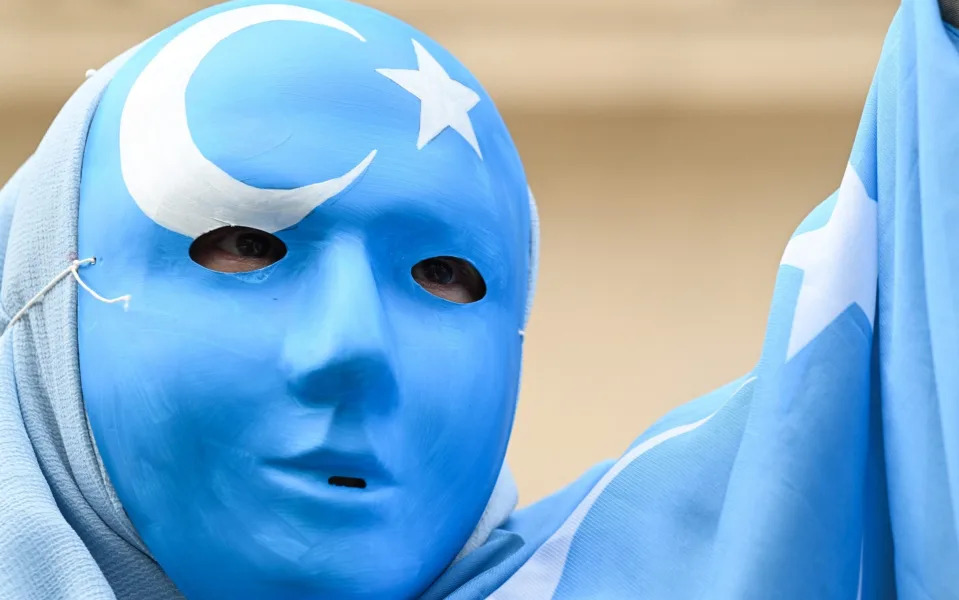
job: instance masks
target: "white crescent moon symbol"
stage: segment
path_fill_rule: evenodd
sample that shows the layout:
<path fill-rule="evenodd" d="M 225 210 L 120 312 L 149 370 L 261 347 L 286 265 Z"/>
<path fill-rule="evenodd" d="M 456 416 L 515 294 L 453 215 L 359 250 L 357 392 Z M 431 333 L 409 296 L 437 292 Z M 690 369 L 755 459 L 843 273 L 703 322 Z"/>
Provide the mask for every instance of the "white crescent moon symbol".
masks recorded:
<path fill-rule="evenodd" d="M 215 14 L 189 27 L 169 42 L 143 70 L 129 92 L 121 116 L 119 138 L 121 172 L 128 190 L 141 210 L 159 225 L 193 238 L 225 225 L 240 225 L 273 232 L 295 225 L 314 209 L 346 188 L 366 170 L 376 154 L 374 149 L 358 165 L 340 177 L 293 189 L 263 189 L 246 184 L 232 177 L 203 156 L 193 139 L 187 121 L 186 88 L 194 72 L 209 52 L 229 35 L 253 25 L 277 20 L 309 22 L 339 30 L 365 42 L 361 35 L 343 22 L 315 10 L 285 4 L 267 4 L 243 7 Z"/>

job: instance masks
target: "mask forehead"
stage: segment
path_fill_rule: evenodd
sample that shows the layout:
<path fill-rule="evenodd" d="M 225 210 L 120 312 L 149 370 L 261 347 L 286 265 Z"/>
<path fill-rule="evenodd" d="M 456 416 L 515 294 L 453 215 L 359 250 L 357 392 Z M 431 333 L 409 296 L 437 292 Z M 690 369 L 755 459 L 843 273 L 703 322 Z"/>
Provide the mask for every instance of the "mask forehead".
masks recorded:
<path fill-rule="evenodd" d="M 250 5 L 199 16 L 152 41 L 116 82 L 127 97 L 111 106 L 120 112 L 118 157 L 125 186 L 143 213 L 160 226 L 191 237 L 223 225 L 242 225 L 274 232 L 302 224 L 321 206 L 337 203 L 344 212 L 373 212 L 405 202 L 412 210 L 451 216 L 486 229 L 508 228 L 523 220 L 525 183 L 514 147 L 492 102 L 476 81 L 454 58 L 412 29 L 374 11 L 340 3 L 315 4 L 321 10 L 291 5 Z"/>

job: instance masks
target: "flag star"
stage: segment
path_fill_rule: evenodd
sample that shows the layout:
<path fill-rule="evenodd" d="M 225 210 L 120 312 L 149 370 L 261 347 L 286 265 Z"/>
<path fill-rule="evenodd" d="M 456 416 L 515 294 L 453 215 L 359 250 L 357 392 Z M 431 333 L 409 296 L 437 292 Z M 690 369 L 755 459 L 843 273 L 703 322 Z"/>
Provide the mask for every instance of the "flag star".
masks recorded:
<path fill-rule="evenodd" d="M 787 245 L 780 264 L 801 268 L 804 273 L 797 300 L 787 351 L 786 361 L 790 359 L 807 345 L 852 304 L 859 305 L 872 326 L 874 322 L 877 278 L 877 203 L 869 197 L 865 187 L 850 164 L 846 170 L 832 215 L 823 227 L 795 236 Z"/>
<path fill-rule="evenodd" d="M 418 69 L 377 69 L 377 72 L 393 81 L 421 100 L 420 123 L 417 148 L 421 149 L 447 128 L 451 128 L 462 136 L 476 152 L 478 156 L 482 157 L 478 143 L 468 112 L 480 101 L 480 97 L 475 91 L 463 84 L 452 79 L 434 57 L 416 40 L 412 41 L 418 65 Z"/>

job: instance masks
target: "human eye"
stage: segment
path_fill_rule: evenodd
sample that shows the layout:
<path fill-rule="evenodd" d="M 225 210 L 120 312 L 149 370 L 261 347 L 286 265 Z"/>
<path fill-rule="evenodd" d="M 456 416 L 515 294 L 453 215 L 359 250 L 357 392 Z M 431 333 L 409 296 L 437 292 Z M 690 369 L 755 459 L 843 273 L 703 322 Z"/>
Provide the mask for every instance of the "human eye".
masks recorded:
<path fill-rule="evenodd" d="M 277 237 L 264 231 L 245 227 L 223 227 L 202 235 L 195 240 L 190 248 L 190 257 L 195 262 L 211 270 L 227 273 L 236 273 L 254 271 L 270 265 L 283 258 L 287 251 L 285 244 Z"/>
<path fill-rule="evenodd" d="M 483 298 L 486 292 L 486 283 L 476 268 L 469 262 L 459 258 L 444 256 L 429 258 L 421 261 L 412 267 L 411 274 L 414 280 L 427 291 L 434 295 L 456 303 L 470 303 L 475 302 Z"/>

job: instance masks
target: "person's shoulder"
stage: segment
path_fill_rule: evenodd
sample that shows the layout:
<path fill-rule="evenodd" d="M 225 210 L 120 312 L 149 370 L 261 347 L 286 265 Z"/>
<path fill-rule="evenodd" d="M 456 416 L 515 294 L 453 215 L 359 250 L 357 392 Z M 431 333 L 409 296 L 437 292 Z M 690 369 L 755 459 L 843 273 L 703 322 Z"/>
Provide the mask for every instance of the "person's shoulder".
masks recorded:
<path fill-rule="evenodd" d="M 676 429 L 693 427 L 716 414 L 735 397 L 750 394 L 755 377 L 751 374 L 743 376 L 697 398 L 679 406 L 663 416 L 636 438 L 630 446 L 627 453 L 642 444 Z"/>

